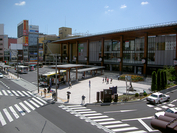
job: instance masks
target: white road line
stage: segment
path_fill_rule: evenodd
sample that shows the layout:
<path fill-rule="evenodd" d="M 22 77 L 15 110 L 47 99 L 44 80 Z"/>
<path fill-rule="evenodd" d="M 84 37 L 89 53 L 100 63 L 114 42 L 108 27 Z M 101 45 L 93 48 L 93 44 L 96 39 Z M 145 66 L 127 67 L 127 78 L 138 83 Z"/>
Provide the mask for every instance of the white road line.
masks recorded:
<path fill-rule="evenodd" d="M 80 105 L 74 105 L 70 106 L 66 106 L 69 108 L 72 107 L 70 108 L 75 107 L 83 107 Z"/>
<path fill-rule="evenodd" d="M 3 90 L 1 91 L 5 94 L 4 95 L 8 96 L 8 95 L 5 90 Z"/>
<path fill-rule="evenodd" d="M 153 108 L 158 111 L 163 109 L 160 109 L 162 108 L 156 107 L 157 108 Z"/>
<path fill-rule="evenodd" d="M 154 105 L 148 105 L 150 104 L 146 105 L 149 107 L 154 107 Z"/>
<path fill-rule="evenodd" d="M 3 126 L 7 124 L 4 118 L 1 113 L 0 111 L 0 121 L 2 125 Z"/>
<path fill-rule="evenodd" d="M 96 121 L 95 122 L 107 121 L 116 120 L 113 118 L 108 118 L 104 119 L 96 119 L 92 121 Z"/>
<path fill-rule="evenodd" d="M 31 104 L 26 101 L 24 101 L 25 104 L 29 106 L 32 110 L 36 110 L 35 109 Z"/>
<path fill-rule="evenodd" d="M 37 99 L 46 104 L 48 103 L 44 100 L 38 97 L 36 97 Z"/>
<path fill-rule="evenodd" d="M 26 91 L 32 96 L 34 96 L 30 91 Z"/>
<path fill-rule="evenodd" d="M 19 117 L 19 116 L 16 112 L 12 106 L 9 107 L 9 108 L 17 120 Z"/>
<path fill-rule="evenodd" d="M 143 119 L 147 120 L 145 119 L 152 119 L 153 117 L 154 116 L 150 116 L 148 117 L 137 118 L 129 119 L 123 119 L 120 121 L 132 121 L 140 119 L 144 120 Z"/>
<path fill-rule="evenodd" d="M 20 95 L 24 97 L 26 95 L 23 94 L 19 91 L 17 91 Z"/>
<path fill-rule="evenodd" d="M 84 109 L 80 110 L 73 110 L 77 112 L 82 111 L 88 111 L 92 109 Z"/>
<path fill-rule="evenodd" d="M 10 122 L 14 121 L 13 120 L 13 119 L 5 107 L 3 110 L 5 114 L 9 121 Z"/>
<path fill-rule="evenodd" d="M 10 94 L 8 95 L 15 96 L 10 92 L 12 91 L 8 90 L 6 91 Z"/>
<path fill-rule="evenodd" d="M 79 112 L 77 113 L 83 114 L 92 113 L 96 113 L 96 111 L 88 111 L 86 112 Z"/>
<path fill-rule="evenodd" d="M 138 119 L 139 122 L 150 132 L 155 131 L 153 130 L 143 121 L 141 120 L 143 119 Z"/>
<path fill-rule="evenodd" d="M 25 114 L 25 113 L 17 104 L 13 105 L 16 107 L 20 114 L 24 116 Z"/>
<path fill-rule="evenodd" d="M 103 118 L 107 118 L 109 116 L 106 116 L 102 115 L 104 116 L 99 116 L 89 117 L 87 118 L 92 119 Z"/>
<path fill-rule="evenodd" d="M 20 96 L 13 90 L 12 91 L 16 96 Z"/>
<path fill-rule="evenodd" d="M 31 96 L 24 91 L 22 91 L 26 96 L 30 97 Z"/>
<path fill-rule="evenodd" d="M 139 128 L 133 127 L 126 127 L 128 128 L 124 128 L 112 129 L 112 131 L 117 132 L 122 131 L 135 130 Z"/>
<path fill-rule="evenodd" d="M 176 106 L 173 104 L 168 104 L 168 106 L 172 107 Z"/>
<path fill-rule="evenodd" d="M 29 113 L 31 112 L 22 102 L 18 103 Z"/>
<path fill-rule="evenodd" d="M 114 124 L 123 123 L 120 121 L 111 121 L 107 122 L 103 122 L 99 123 L 101 125 L 105 125 Z"/>
<path fill-rule="evenodd" d="M 41 107 L 39 105 L 34 102 L 30 99 L 28 99 L 28 101 L 38 108 Z"/>
<path fill-rule="evenodd" d="M 102 115 L 101 113 L 97 113 L 93 114 L 83 114 L 83 116 L 91 116 Z"/>
<path fill-rule="evenodd" d="M 107 128 L 113 128 L 122 127 L 129 126 L 129 124 L 118 124 L 114 125 L 104 126 Z"/>
<path fill-rule="evenodd" d="M 161 107 L 166 109 L 170 107 L 167 106 L 161 106 Z"/>
<path fill-rule="evenodd" d="M 138 130 L 140 131 L 136 131 L 124 132 L 127 133 L 147 133 L 147 132 L 143 130 Z"/>
<path fill-rule="evenodd" d="M 45 105 L 33 97 L 32 100 L 33 100 L 42 106 Z"/>
<path fill-rule="evenodd" d="M 85 109 L 87 107 L 78 107 L 76 108 L 69 108 L 73 110 L 76 109 Z"/>
<path fill-rule="evenodd" d="M 1 92 L 0 90 L 0 95 L 3 95 Z"/>

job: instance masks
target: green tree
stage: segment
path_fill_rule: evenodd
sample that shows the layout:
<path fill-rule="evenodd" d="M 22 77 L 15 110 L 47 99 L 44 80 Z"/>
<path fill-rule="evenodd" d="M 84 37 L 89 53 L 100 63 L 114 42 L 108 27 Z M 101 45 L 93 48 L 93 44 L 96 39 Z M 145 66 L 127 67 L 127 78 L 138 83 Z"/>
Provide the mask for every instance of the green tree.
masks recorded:
<path fill-rule="evenodd" d="M 161 90 L 161 71 L 162 70 L 158 69 L 157 74 L 157 89 L 158 91 Z"/>
<path fill-rule="evenodd" d="M 152 74 L 152 78 L 151 87 L 151 91 L 156 91 L 157 89 L 157 76 L 156 71 L 153 71 Z"/>
<path fill-rule="evenodd" d="M 165 89 L 167 86 L 167 81 L 166 70 L 162 71 L 164 72 L 164 77 Z"/>
<path fill-rule="evenodd" d="M 160 74 L 161 72 L 161 88 L 162 90 L 165 89 L 165 83 L 164 70 L 161 70 Z"/>

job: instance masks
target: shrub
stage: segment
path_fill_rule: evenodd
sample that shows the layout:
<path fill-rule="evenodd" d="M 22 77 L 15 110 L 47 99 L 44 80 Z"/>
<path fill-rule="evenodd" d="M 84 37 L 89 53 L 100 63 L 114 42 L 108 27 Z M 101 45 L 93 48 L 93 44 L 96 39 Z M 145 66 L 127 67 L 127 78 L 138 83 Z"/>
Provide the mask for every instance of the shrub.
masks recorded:
<path fill-rule="evenodd" d="M 151 87 L 151 91 L 156 91 L 157 89 L 157 75 L 155 71 L 153 71 L 152 74 L 152 78 Z"/>
<path fill-rule="evenodd" d="M 135 97 L 138 97 L 140 95 L 137 93 L 135 93 Z"/>
<path fill-rule="evenodd" d="M 165 88 L 167 87 L 167 80 L 166 71 L 164 69 L 163 73 L 164 71 L 164 76 Z"/>
<path fill-rule="evenodd" d="M 158 69 L 157 74 L 157 89 L 158 91 L 161 90 L 161 71 L 162 70 Z"/>
<path fill-rule="evenodd" d="M 120 76 L 120 80 L 125 80 L 125 76 L 131 76 L 131 78 L 132 82 L 143 81 L 144 81 L 144 78 L 142 76 L 136 75 L 126 75 L 124 74 Z"/>
<path fill-rule="evenodd" d="M 145 92 L 144 91 L 143 96 L 147 96 L 147 93 Z"/>

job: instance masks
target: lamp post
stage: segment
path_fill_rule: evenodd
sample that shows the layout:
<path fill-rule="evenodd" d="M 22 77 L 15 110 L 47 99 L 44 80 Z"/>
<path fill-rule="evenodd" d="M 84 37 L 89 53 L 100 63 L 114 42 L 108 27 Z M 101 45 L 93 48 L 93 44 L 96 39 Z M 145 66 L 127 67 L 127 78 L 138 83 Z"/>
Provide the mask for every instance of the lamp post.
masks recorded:
<path fill-rule="evenodd" d="M 38 36 L 37 39 L 37 75 L 38 89 L 38 94 L 39 92 L 39 45 Z"/>

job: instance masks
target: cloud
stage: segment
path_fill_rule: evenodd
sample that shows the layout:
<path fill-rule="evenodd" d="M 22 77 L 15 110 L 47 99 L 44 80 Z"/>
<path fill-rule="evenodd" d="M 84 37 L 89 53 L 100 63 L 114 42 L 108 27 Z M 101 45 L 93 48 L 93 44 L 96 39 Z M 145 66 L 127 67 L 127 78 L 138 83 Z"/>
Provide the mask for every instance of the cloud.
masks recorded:
<path fill-rule="evenodd" d="M 104 14 L 110 14 L 108 13 L 115 11 L 113 10 L 108 10 L 104 12 L 106 13 Z"/>
<path fill-rule="evenodd" d="M 105 6 L 104 8 L 109 8 L 109 6 Z"/>
<path fill-rule="evenodd" d="M 122 4 L 120 8 L 122 9 L 127 7 L 125 4 L 123 6 Z"/>
<path fill-rule="evenodd" d="M 150 4 L 148 2 L 141 2 L 141 6 L 142 5 Z"/>
<path fill-rule="evenodd" d="M 27 3 L 24 1 L 22 1 L 18 3 L 15 3 L 16 6 L 23 6 Z"/>

